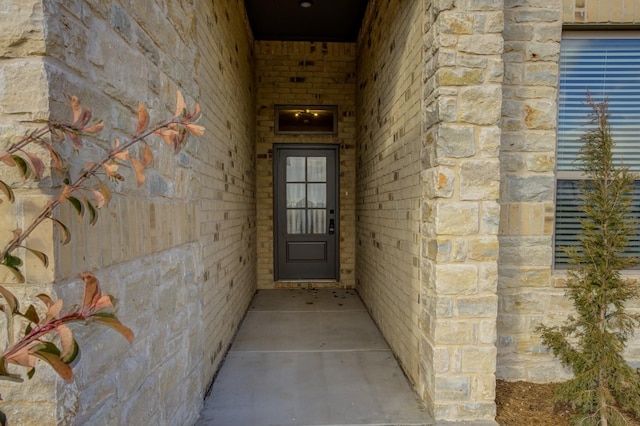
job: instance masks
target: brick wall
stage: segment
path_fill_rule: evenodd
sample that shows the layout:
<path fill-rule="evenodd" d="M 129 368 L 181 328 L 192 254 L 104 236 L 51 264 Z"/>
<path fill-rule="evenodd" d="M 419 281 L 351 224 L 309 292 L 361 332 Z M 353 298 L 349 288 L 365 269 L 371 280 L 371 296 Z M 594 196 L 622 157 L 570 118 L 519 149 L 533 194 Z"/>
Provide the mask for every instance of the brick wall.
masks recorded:
<path fill-rule="evenodd" d="M 248 24 L 242 2 L 228 0 L 199 6 L 197 16 L 198 52 L 195 59 L 198 64 L 195 80 L 200 88 L 200 97 L 204 111 L 212 111 L 202 123 L 211 130 L 209 142 L 196 147 L 192 159 L 197 167 L 197 192 L 192 195 L 198 200 L 198 238 L 201 246 L 203 269 L 202 315 L 204 344 L 203 358 L 205 377 L 210 380 L 220 364 L 242 319 L 255 290 L 256 280 L 256 248 L 257 236 L 255 168 L 255 102 L 256 88 L 255 84 L 253 40 L 248 37 Z"/>
<path fill-rule="evenodd" d="M 282 42 L 256 41 L 257 108 L 256 181 L 258 219 L 257 224 L 258 288 L 267 288 L 291 286 L 338 286 L 353 288 L 355 283 L 355 137 L 355 43 Z M 273 143 L 339 144 L 340 148 L 340 198 L 340 255 L 339 259 L 340 281 L 336 283 L 274 283 L 273 234 Z M 338 135 L 275 135 L 275 105 L 338 105 Z"/>
<path fill-rule="evenodd" d="M 83 270 L 94 270 L 105 290 L 119 299 L 118 317 L 135 331 L 136 341 L 131 345 L 113 331 L 95 326 L 75 328 L 83 354 L 75 368 L 76 378 L 72 385 L 56 381 L 46 366 L 40 366 L 33 382 L 4 389 L 2 410 L 21 423 L 58 424 L 189 424 L 197 419 L 203 396 L 241 320 L 255 288 L 256 221 L 254 160 L 255 98 L 252 41 L 242 4 L 230 0 L 204 4 L 151 2 L 46 2 L 42 12 L 37 3 L 11 2 L 3 27 L 0 103 L 3 134 L 19 133 L 13 126 L 38 118 L 68 118 L 64 94 L 78 95 L 108 125 L 99 138 L 87 140 L 87 149 L 71 157 L 72 174 L 111 146 L 114 137 L 123 138 L 134 129 L 136 101 L 145 103 L 154 121 L 173 113 L 176 89 L 180 89 L 192 105 L 195 98 L 202 104 L 205 137 L 190 140 L 178 156 L 158 138 L 149 140 L 155 156 L 146 184 L 137 190 L 130 170 L 124 166 L 125 183 L 110 184 L 114 197 L 92 230 L 68 208 L 59 210 L 58 218 L 70 226 L 72 244 L 53 248 L 53 266 L 49 272 L 27 264 L 29 283 L 55 281 L 51 290 L 71 304 L 82 294 L 76 275 Z M 33 200 L 44 198 L 40 191 L 30 191 L 30 205 L 17 205 L 27 217 L 33 209 Z M 15 396 L 27 392 L 35 397 L 26 405 L 16 404 Z M 53 240 L 51 227 L 38 239 L 51 247 Z M 43 291 L 37 284 L 23 293 Z M 46 190 L 50 179 L 40 185 Z"/>
<path fill-rule="evenodd" d="M 419 2 L 395 2 L 379 3 L 367 12 L 359 39 L 358 71 L 357 222 L 357 289 L 411 381 L 417 383 L 419 374 L 420 256 L 420 201 L 422 194 L 420 179 L 422 132 L 421 102 L 422 98 L 422 8 Z"/>

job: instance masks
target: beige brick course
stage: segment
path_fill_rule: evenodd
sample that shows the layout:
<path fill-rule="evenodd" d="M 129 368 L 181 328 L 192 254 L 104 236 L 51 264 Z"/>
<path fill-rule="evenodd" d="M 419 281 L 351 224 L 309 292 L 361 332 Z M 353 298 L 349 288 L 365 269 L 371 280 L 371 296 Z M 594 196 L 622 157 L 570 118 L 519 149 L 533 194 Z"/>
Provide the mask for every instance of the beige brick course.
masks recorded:
<path fill-rule="evenodd" d="M 419 382 L 419 316 L 421 263 L 420 258 L 420 199 L 422 192 L 420 184 L 421 162 L 421 103 L 422 89 L 421 78 L 423 9 L 420 2 L 392 2 L 385 4 L 381 3 L 367 11 L 358 45 L 358 80 L 357 213 L 357 289 L 412 382 Z M 441 184 L 434 192 L 447 192 L 452 182 L 447 181 L 448 171 L 443 168 L 430 174 L 430 179 Z M 460 15 L 450 21 L 451 27 L 469 25 L 464 16 Z M 457 80 L 460 75 L 443 73 L 440 78 Z M 380 18 L 374 20 L 374 13 Z"/>

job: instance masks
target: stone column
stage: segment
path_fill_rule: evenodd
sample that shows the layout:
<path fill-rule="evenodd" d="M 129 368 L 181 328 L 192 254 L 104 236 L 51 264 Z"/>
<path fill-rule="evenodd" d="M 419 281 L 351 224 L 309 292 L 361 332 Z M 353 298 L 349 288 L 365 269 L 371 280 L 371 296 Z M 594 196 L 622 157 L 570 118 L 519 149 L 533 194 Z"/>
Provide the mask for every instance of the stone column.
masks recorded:
<path fill-rule="evenodd" d="M 0 16 L 0 152 L 5 149 L 29 130 L 40 125 L 40 121 L 49 118 L 49 86 L 44 58 L 45 48 L 42 2 L 34 0 L 3 1 Z M 56 424 L 56 373 L 39 363 L 35 378 L 21 383 L 2 381 L 0 408 L 11 424 Z M 35 185 L 16 185 L 16 203 L 9 203 L 4 196 L 0 196 L 3 201 L 0 205 L 0 228 L 3 232 L 0 241 L 3 247 L 9 240 L 10 231 L 17 228 L 24 228 L 34 214 L 32 206 L 42 206 L 48 199 L 43 190 L 49 183 L 47 170 L 39 188 Z M 0 268 L 0 284 L 14 293 L 25 307 L 34 300 L 36 294 L 51 292 L 51 286 L 47 284 L 53 280 L 53 265 L 46 268 L 33 258 L 24 256 L 25 266 L 23 270 L 27 283 L 17 284 L 12 275 L 6 268 Z M 29 239 L 30 246 L 48 253 L 53 261 L 52 228 L 45 223 Z M 0 167 L 0 179 L 10 184 L 22 182 L 17 172 L 7 167 Z M 0 314 L 0 329 L 6 330 L 4 314 Z M 3 331 L 0 343 L 4 346 L 6 342 Z"/>
<path fill-rule="evenodd" d="M 553 242 L 557 112 L 560 43 L 562 31 L 562 0 L 555 0 L 540 4 L 522 4 L 516 0 L 505 0 L 505 56 L 505 73 L 502 118 L 503 126 L 501 152 L 502 181 L 501 196 L 500 248 L 498 346 L 498 377 L 507 380 L 553 381 L 568 378 L 567 373 L 541 343 L 539 335 L 534 331 L 537 324 L 563 317 L 571 308 L 563 289 L 553 283 Z"/>
<path fill-rule="evenodd" d="M 484 0 L 456 2 L 441 0 L 432 2 L 426 10 L 425 61 L 425 111 L 422 179 L 423 183 L 422 254 L 423 283 L 422 304 L 422 391 L 436 421 L 493 421 L 495 414 L 495 392 L 498 240 L 500 171 L 499 156 L 503 68 L 503 2 Z"/>

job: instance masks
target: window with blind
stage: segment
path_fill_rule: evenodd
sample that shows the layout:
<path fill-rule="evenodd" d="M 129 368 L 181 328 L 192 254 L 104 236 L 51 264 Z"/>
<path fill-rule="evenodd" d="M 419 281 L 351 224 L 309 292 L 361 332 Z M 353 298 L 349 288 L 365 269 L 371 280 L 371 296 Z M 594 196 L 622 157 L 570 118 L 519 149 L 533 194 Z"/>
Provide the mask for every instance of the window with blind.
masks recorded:
<path fill-rule="evenodd" d="M 580 137 L 588 130 L 587 121 L 591 109 L 585 104 L 587 89 L 596 101 L 609 99 L 610 122 L 615 148 L 614 155 L 618 163 L 628 167 L 634 172 L 640 172 L 640 33 L 606 32 L 598 33 L 564 33 L 561 45 L 557 161 L 557 171 L 554 262 L 557 269 L 567 268 L 568 259 L 560 247 L 578 245 L 577 235 L 580 228 L 579 193 L 579 182 L 583 177 L 575 162 L 582 143 Z M 640 181 L 636 181 L 633 197 L 633 214 L 640 218 Z M 640 256 L 640 236 L 637 232 L 629 248 L 629 255 Z"/>

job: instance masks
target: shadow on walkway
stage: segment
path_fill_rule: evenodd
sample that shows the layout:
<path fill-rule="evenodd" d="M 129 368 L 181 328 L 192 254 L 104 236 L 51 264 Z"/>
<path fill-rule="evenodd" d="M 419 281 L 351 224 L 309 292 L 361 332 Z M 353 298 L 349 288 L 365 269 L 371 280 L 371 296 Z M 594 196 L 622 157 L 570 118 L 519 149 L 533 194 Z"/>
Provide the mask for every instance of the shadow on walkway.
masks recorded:
<path fill-rule="evenodd" d="M 385 341 L 354 290 L 262 290 L 257 293 L 207 398 L 198 425 L 242 426 L 259 425 L 422 425 L 432 424 Z"/>

